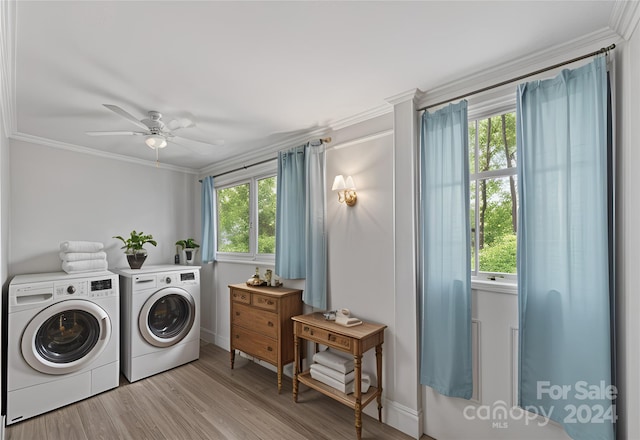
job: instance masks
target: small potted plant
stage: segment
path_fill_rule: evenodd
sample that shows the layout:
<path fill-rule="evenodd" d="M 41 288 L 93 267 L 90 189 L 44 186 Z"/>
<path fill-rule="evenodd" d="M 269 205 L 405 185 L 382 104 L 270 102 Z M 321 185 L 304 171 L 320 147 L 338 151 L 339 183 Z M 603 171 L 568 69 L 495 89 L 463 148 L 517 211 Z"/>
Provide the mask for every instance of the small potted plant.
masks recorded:
<path fill-rule="evenodd" d="M 189 265 L 193 265 L 198 248 L 200 247 L 193 238 L 189 238 L 185 240 L 180 240 L 176 242 L 176 246 L 180 246 L 182 249 L 182 256 L 183 262 Z"/>
<path fill-rule="evenodd" d="M 126 239 L 121 236 L 112 237 L 120 240 L 125 244 L 121 249 L 125 249 L 125 253 L 131 269 L 140 269 L 147 256 L 147 251 L 142 247 L 147 243 L 157 246 L 157 242 L 153 238 L 151 234 L 146 235 L 142 232 L 137 233 L 134 229 L 130 234 L 130 237 Z"/>

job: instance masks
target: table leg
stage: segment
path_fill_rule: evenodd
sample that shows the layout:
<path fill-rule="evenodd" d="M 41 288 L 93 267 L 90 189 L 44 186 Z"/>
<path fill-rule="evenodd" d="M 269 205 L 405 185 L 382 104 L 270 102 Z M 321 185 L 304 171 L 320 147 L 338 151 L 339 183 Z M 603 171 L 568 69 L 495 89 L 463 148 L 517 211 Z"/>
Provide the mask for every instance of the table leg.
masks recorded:
<path fill-rule="evenodd" d="M 277 374 L 278 390 L 278 394 L 282 393 L 281 392 L 282 384 L 282 365 L 278 365 L 277 370 Z"/>
<path fill-rule="evenodd" d="M 375 347 L 376 362 L 377 372 L 378 381 L 377 379 L 377 394 L 378 416 L 379 422 L 382 422 L 382 398 L 381 400 L 382 392 L 382 344 L 380 344 Z"/>
<path fill-rule="evenodd" d="M 357 437 L 358 440 L 361 440 L 362 432 L 362 419 L 361 414 L 362 410 L 361 403 L 361 384 L 362 374 L 361 370 L 362 360 L 362 354 L 354 355 L 354 370 L 355 374 L 354 381 L 354 396 L 356 400 L 355 403 L 355 425 Z"/>
<path fill-rule="evenodd" d="M 231 369 L 235 368 L 234 367 L 235 355 L 235 349 L 231 349 L 230 352 L 230 361 Z"/>
<path fill-rule="evenodd" d="M 293 399 L 296 403 L 298 399 L 298 375 L 301 369 L 301 364 L 302 360 L 300 356 L 300 338 L 294 334 L 294 359 L 293 366 L 294 370 L 293 381 Z"/>

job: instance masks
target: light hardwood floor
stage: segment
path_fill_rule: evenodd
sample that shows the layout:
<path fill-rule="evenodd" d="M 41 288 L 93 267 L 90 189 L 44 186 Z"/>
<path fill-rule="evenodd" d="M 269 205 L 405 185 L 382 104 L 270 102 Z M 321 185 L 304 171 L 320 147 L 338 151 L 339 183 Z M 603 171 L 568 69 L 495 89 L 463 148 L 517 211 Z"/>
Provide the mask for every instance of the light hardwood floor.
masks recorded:
<path fill-rule="evenodd" d="M 8 427 L 5 434 L 8 440 L 53 440 L 142 439 L 173 440 L 193 439 L 250 440 L 325 440 L 356 439 L 353 410 L 303 386 L 297 405 L 292 398 L 292 386 L 290 377 L 283 381 L 282 394 L 277 394 L 276 373 L 237 355 L 234 370 L 229 368 L 229 352 L 211 344 L 202 343 L 200 359 L 191 363 L 131 384 L 122 376 L 119 388 Z M 363 439 L 410 440 L 408 436 L 363 414 Z"/>

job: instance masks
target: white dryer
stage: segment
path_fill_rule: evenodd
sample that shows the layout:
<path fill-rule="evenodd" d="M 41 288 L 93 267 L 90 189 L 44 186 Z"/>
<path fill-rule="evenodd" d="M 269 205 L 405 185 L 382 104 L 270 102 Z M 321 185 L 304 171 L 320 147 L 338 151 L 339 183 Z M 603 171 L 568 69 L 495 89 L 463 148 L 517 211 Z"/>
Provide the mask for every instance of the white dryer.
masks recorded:
<path fill-rule="evenodd" d="M 107 271 L 76 274 L 56 273 L 21 275 L 15 276 L 9 286 L 7 317 L 7 367 L 6 423 L 9 425 L 114 388 L 119 385 L 119 280 L 117 275 Z"/>
<path fill-rule="evenodd" d="M 151 265 L 137 269 L 122 268 L 112 270 L 120 275 L 121 297 L 121 370 L 129 381 L 133 382 L 195 360 L 199 358 L 200 330 L 200 266 L 160 265 Z"/>

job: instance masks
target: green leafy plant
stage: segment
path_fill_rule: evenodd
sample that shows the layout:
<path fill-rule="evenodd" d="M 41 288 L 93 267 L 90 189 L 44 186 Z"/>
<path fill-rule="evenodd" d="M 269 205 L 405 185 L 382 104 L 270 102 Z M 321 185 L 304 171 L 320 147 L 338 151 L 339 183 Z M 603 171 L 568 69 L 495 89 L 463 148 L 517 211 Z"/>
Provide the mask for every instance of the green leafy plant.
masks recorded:
<path fill-rule="evenodd" d="M 180 240 L 176 242 L 176 246 L 181 246 L 182 249 L 195 249 L 201 247 L 197 244 L 193 238 L 189 238 L 185 240 Z"/>
<path fill-rule="evenodd" d="M 142 232 L 137 232 L 134 230 L 130 233 L 130 237 L 126 239 L 121 236 L 114 236 L 113 238 L 119 239 L 125 244 L 121 249 L 125 249 L 125 254 L 132 254 L 147 253 L 143 246 L 147 243 L 157 246 L 157 242 L 153 238 L 151 234 L 146 235 Z"/>

